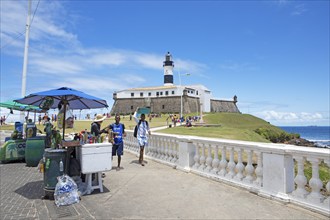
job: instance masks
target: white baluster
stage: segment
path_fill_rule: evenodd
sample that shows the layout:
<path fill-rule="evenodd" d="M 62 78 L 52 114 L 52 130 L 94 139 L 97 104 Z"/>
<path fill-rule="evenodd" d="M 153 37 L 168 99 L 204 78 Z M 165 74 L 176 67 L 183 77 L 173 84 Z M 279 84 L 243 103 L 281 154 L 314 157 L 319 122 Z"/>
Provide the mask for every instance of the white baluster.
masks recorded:
<path fill-rule="evenodd" d="M 320 189 L 322 188 L 323 184 L 319 177 L 319 166 L 320 160 L 316 158 L 308 158 L 312 165 L 312 177 L 309 182 L 310 187 L 312 188 L 312 192 L 307 196 L 308 199 L 313 201 L 314 202 L 323 202 L 321 201 L 325 198 L 320 194 Z"/>
<path fill-rule="evenodd" d="M 176 163 L 179 159 L 179 141 L 175 140 L 173 148 L 174 149 L 173 151 L 174 153 L 173 152 L 174 159 L 173 163 Z"/>
<path fill-rule="evenodd" d="M 220 162 L 218 158 L 219 157 L 218 154 L 218 145 L 215 146 L 214 158 L 212 162 L 212 166 L 213 168 L 211 172 L 213 174 L 217 174 L 219 170 L 219 164 Z"/>
<path fill-rule="evenodd" d="M 174 146 L 174 144 L 172 140 L 173 139 L 169 139 L 169 143 L 168 154 L 168 161 L 171 162 L 172 162 L 173 158 L 173 152 L 172 151 L 174 150 L 172 150 Z"/>
<path fill-rule="evenodd" d="M 245 168 L 246 176 L 244 179 L 244 182 L 251 184 L 253 181 L 253 176 L 252 176 L 254 172 L 254 168 L 252 164 L 252 160 L 253 152 L 252 150 L 246 150 L 247 154 L 248 154 L 248 158 L 247 165 Z"/>
<path fill-rule="evenodd" d="M 164 148 L 164 157 L 163 157 L 166 162 L 168 160 L 168 156 L 169 148 L 168 150 L 169 146 L 169 142 L 167 138 L 165 139 Z"/>
<path fill-rule="evenodd" d="M 171 161 L 169 162 L 175 163 L 176 149 L 175 151 L 176 147 L 176 140 L 172 139 L 171 144 L 172 148 L 171 146 Z"/>
<path fill-rule="evenodd" d="M 164 155 L 164 138 L 160 138 L 160 158 L 158 159 L 163 159 Z"/>
<path fill-rule="evenodd" d="M 236 165 L 234 161 L 234 149 L 232 146 L 230 149 L 230 159 L 228 165 L 229 172 L 226 174 L 226 178 L 228 178 L 232 179 L 235 175 L 235 167 Z"/>
<path fill-rule="evenodd" d="M 206 160 L 206 164 L 207 166 L 205 170 L 206 172 L 210 172 L 212 168 L 212 163 L 211 148 L 211 144 L 209 144 L 207 149 L 208 151 L 208 156 Z"/>
<path fill-rule="evenodd" d="M 329 208 L 330 206 L 330 196 L 329 196 L 324 200 L 324 203 L 325 207 Z M 327 185 L 326 183 L 326 188 L 328 195 L 329 195 L 330 191 L 330 181 L 329 179 Z M 329 168 L 330 166 L 330 159 L 327 159 L 323 161 L 328 165 Z"/>
<path fill-rule="evenodd" d="M 305 198 L 308 193 L 305 189 L 305 185 L 307 184 L 307 179 L 305 175 L 304 174 L 304 166 L 306 159 L 302 156 L 294 156 L 295 161 L 296 159 L 298 171 L 296 176 L 294 180 L 297 185 L 297 186 L 296 190 L 291 193 L 296 197 Z"/>
<path fill-rule="evenodd" d="M 162 138 L 163 140 L 163 154 L 162 159 L 166 161 L 166 144 L 167 146 L 166 138 Z"/>
<path fill-rule="evenodd" d="M 161 156 L 161 146 L 162 142 L 161 144 L 161 139 L 162 138 L 158 137 L 157 142 L 157 157 L 155 157 L 159 159 Z"/>
<path fill-rule="evenodd" d="M 224 177 L 227 173 L 226 166 L 227 168 L 226 152 L 226 147 L 223 146 L 222 149 L 221 157 L 220 166 L 221 169 L 219 173 L 218 171 L 218 175 L 222 176 Z"/>
<path fill-rule="evenodd" d="M 242 162 L 242 149 L 240 148 L 237 149 L 238 155 L 238 161 L 236 167 L 237 173 L 234 179 L 237 180 L 241 181 L 243 178 L 244 177 L 243 172 L 244 168 L 245 168 L 243 163 Z"/>
<path fill-rule="evenodd" d="M 153 138 L 151 143 L 152 147 L 150 150 L 150 157 L 155 157 L 155 149 L 156 147 L 155 138 Z"/>
<path fill-rule="evenodd" d="M 172 143 L 171 139 L 168 139 L 167 142 L 167 161 L 170 162 L 171 162 L 172 158 Z"/>
<path fill-rule="evenodd" d="M 200 165 L 199 169 L 200 171 L 204 171 L 205 167 L 206 169 L 205 161 L 206 163 L 205 150 L 205 144 L 202 144 L 202 153 L 200 159 Z"/>
<path fill-rule="evenodd" d="M 195 144 L 196 149 L 194 159 L 195 162 L 193 166 L 194 169 L 198 169 L 200 165 L 199 160 L 200 159 L 199 152 L 199 145 L 200 144 L 196 143 Z"/>
<path fill-rule="evenodd" d="M 153 156 L 154 142 L 154 138 L 150 138 L 149 144 L 148 149 L 149 147 L 148 152 L 148 154 L 151 158 Z"/>
<path fill-rule="evenodd" d="M 263 184 L 263 170 L 262 157 L 262 153 L 260 152 L 256 152 L 257 158 L 257 168 L 255 170 L 256 175 L 256 179 L 253 183 L 256 185 L 261 187 Z"/>

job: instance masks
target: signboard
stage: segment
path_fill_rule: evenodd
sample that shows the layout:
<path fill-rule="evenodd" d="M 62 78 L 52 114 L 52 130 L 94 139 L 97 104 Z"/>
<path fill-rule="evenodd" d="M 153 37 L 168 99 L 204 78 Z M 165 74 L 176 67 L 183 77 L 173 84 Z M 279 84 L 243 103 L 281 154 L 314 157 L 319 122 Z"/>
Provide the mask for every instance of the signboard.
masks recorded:
<path fill-rule="evenodd" d="M 149 113 L 150 115 L 150 107 L 141 107 L 143 108 L 139 108 L 137 112 L 137 116 L 138 118 L 142 115 L 140 114 L 145 114 L 147 116 Z"/>

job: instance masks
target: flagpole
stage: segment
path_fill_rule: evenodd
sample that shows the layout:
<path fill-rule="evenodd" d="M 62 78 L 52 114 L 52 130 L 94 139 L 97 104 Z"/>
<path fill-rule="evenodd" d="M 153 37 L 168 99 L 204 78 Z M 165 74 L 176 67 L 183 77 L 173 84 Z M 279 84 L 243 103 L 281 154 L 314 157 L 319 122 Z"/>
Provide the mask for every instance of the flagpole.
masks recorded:
<path fill-rule="evenodd" d="M 23 73 L 22 71 L 22 84 L 21 93 L 22 97 L 25 97 L 26 93 L 26 78 L 27 72 L 28 58 L 29 40 L 30 29 L 31 17 L 31 9 L 32 1 L 30 0 L 28 0 L 28 13 L 26 25 L 25 43 L 24 52 Z M 24 117 L 25 115 L 23 111 L 22 110 L 20 117 L 21 121 L 24 121 Z"/>

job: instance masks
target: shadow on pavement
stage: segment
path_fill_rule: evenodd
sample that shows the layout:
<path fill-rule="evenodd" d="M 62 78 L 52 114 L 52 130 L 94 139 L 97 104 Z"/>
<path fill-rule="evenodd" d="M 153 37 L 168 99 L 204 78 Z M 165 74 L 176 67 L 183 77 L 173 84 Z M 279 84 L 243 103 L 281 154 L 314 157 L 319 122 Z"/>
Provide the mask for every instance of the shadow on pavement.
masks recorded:
<path fill-rule="evenodd" d="M 42 196 L 44 196 L 43 181 L 34 181 L 36 182 L 31 182 L 27 183 L 23 186 L 14 191 L 16 193 L 23 196 L 28 199 L 41 199 Z"/>
<path fill-rule="evenodd" d="M 140 165 L 139 160 L 133 160 L 129 163 L 132 164 L 134 163 Z M 144 160 L 143 162 L 146 166 L 148 163 L 148 161 Z"/>

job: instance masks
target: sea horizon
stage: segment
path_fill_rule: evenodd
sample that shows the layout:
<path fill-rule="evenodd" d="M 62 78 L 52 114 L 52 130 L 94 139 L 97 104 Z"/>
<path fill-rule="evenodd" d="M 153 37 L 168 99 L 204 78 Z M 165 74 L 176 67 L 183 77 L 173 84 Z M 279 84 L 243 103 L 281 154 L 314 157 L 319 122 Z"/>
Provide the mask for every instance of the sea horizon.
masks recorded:
<path fill-rule="evenodd" d="M 300 134 L 300 137 L 309 141 L 314 142 L 317 146 L 322 147 L 326 147 L 330 148 L 330 126 L 323 126 L 311 125 L 309 126 L 277 126 L 280 128 L 289 133 L 296 133 Z"/>

